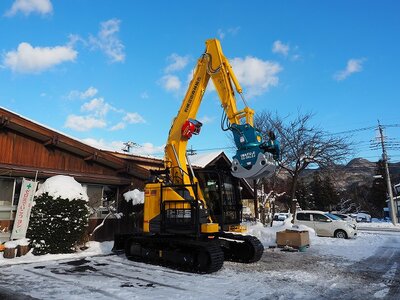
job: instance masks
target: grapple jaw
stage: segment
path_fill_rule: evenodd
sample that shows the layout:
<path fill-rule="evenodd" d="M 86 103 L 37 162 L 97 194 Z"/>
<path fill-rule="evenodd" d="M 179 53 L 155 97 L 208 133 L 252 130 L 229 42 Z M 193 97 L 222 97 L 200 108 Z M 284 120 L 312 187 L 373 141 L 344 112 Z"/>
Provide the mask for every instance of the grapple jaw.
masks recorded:
<path fill-rule="evenodd" d="M 252 163 L 247 166 L 243 166 L 240 161 L 240 158 L 236 158 L 234 157 L 232 162 L 231 171 L 232 175 L 238 178 L 244 178 L 250 180 L 266 177 L 271 177 L 274 173 L 276 168 L 276 164 L 271 153 L 265 153 L 259 152 L 256 159 L 255 163 Z"/>
<path fill-rule="evenodd" d="M 262 136 L 259 131 L 249 124 L 233 124 L 231 127 L 237 149 L 236 155 L 233 158 L 231 169 L 233 176 L 240 178 L 255 179 L 272 176 L 276 168 L 276 163 L 280 158 L 280 149 L 279 142 L 275 139 L 275 135 L 271 132 L 269 132 L 269 140 L 265 142 L 263 141 Z"/>

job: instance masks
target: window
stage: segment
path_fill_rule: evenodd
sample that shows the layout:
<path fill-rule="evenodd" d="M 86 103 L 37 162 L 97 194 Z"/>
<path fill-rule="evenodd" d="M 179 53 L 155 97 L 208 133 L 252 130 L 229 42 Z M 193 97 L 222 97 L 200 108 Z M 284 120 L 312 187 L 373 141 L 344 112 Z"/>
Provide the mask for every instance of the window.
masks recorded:
<path fill-rule="evenodd" d="M 103 205 L 107 206 L 113 202 L 118 200 L 118 188 L 113 186 L 104 186 L 103 189 Z"/>
<path fill-rule="evenodd" d="M 89 198 L 89 202 L 88 204 L 90 207 L 95 209 L 98 208 L 103 205 L 103 186 L 99 185 L 84 185 L 84 188 L 86 188 L 86 191 Z"/>
<path fill-rule="evenodd" d="M 15 180 L 12 178 L 0 178 L 0 206 L 12 206 L 14 190 Z"/>
<path fill-rule="evenodd" d="M 317 222 L 329 222 L 329 218 L 321 214 L 314 213 L 313 216 L 313 220 Z"/>
<path fill-rule="evenodd" d="M 337 214 L 327 213 L 326 216 L 327 216 L 331 219 L 336 220 L 345 220 L 346 216 L 341 214 Z"/>
<path fill-rule="evenodd" d="M 297 213 L 297 220 L 302 221 L 310 221 L 310 215 L 312 214 L 308 213 Z"/>
<path fill-rule="evenodd" d="M 22 178 L 16 178 L 15 181 L 15 190 L 13 200 L 13 205 L 17 206 L 19 201 L 20 194 L 22 185 Z"/>

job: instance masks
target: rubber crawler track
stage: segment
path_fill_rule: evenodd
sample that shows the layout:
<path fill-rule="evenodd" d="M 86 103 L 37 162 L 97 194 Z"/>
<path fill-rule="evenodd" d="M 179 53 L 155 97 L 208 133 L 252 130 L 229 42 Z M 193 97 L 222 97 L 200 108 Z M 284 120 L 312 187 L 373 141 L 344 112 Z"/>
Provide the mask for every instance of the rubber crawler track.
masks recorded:
<path fill-rule="evenodd" d="M 127 241 L 125 251 L 127 258 L 134 261 L 139 261 L 152 264 L 161 265 L 188 272 L 199 273 L 212 273 L 218 271 L 223 266 L 224 254 L 218 242 L 219 241 L 202 241 L 183 238 L 173 238 L 154 236 L 133 236 Z M 136 247 L 135 251 L 132 251 L 132 247 Z"/>
<path fill-rule="evenodd" d="M 223 247 L 224 252 L 225 256 L 225 260 L 244 263 L 251 263 L 259 261 L 262 256 L 264 249 L 262 244 L 256 237 L 248 235 L 244 235 L 229 233 L 223 233 L 219 236 L 222 240 L 227 239 L 225 240 L 229 245 L 229 247 Z"/>

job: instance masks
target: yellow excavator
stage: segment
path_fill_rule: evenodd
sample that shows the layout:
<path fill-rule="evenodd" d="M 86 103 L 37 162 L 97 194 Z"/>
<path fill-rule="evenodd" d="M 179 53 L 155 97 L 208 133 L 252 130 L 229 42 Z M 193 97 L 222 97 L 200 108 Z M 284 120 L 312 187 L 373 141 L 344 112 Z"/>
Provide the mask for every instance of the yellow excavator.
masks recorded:
<path fill-rule="evenodd" d="M 275 170 L 275 162 L 279 157 L 279 145 L 272 133 L 268 141 L 264 142 L 259 131 L 254 128 L 253 119 L 254 111 L 247 106 L 239 83 L 228 60 L 224 55 L 219 41 L 215 39 L 206 40 L 206 49 L 199 59 L 191 81 L 178 113 L 172 124 L 165 149 L 165 169 L 152 172 L 152 177 L 145 187 L 143 231 L 138 233 L 115 235 L 114 251 L 124 251 L 128 259 L 163 265 L 173 268 L 196 273 L 209 273 L 217 271 L 222 267 L 224 260 L 247 263 L 256 262 L 261 258 L 264 249 L 262 244 L 256 237 L 231 232 L 240 227 L 242 206 L 238 178 L 254 179 L 270 175 Z M 196 177 L 187 154 L 187 144 L 192 135 L 199 135 L 202 124 L 196 120 L 196 115 L 210 78 L 212 79 L 220 99 L 224 113 L 221 123 L 222 130 L 231 130 L 237 149 L 236 155 L 232 158 L 231 174 L 216 171 L 212 173 L 200 174 L 200 180 Z M 245 104 L 244 109 L 238 110 L 235 96 L 236 92 L 241 96 Z"/>

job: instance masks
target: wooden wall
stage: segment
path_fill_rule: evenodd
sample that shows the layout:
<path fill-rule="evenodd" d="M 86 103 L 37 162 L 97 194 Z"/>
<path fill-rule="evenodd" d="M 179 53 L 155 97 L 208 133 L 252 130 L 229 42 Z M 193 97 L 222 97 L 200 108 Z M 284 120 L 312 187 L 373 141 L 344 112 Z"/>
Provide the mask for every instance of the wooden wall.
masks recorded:
<path fill-rule="evenodd" d="M 42 169 L 63 170 L 67 170 L 72 172 L 87 173 L 106 175 L 116 175 L 116 171 L 105 166 L 94 163 L 90 161 L 86 161 L 83 157 L 56 147 L 50 146 L 45 146 L 42 142 L 14 132 L 6 130 L 0 130 L 0 163 L 15 165 L 20 166 L 25 166 Z"/>

